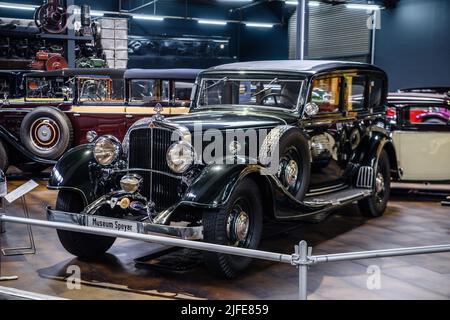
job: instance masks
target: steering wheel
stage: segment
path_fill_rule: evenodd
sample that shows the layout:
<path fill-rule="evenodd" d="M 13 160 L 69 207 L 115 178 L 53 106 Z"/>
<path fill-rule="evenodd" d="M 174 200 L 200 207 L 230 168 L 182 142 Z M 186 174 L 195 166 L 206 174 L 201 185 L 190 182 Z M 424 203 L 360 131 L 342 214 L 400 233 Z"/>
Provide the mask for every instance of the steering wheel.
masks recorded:
<path fill-rule="evenodd" d="M 264 106 L 266 101 L 267 100 L 272 97 L 274 100 L 276 106 L 280 106 L 280 104 L 277 99 L 277 97 L 284 98 L 290 103 L 293 105 L 295 105 L 295 103 L 292 99 L 292 98 L 284 94 L 276 93 L 271 93 L 262 97 L 261 102 Z"/>

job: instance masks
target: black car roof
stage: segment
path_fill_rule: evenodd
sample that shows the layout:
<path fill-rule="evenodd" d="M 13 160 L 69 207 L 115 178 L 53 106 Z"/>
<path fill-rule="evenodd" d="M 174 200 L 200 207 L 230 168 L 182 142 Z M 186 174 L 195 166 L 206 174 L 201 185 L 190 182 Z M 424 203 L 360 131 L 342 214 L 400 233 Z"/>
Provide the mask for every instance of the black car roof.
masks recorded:
<path fill-rule="evenodd" d="M 202 70 L 200 69 L 128 69 L 124 75 L 125 79 L 170 79 L 191 80 L 195 80 L 197 76 Z"/>
<path fill-rule="evenodd" d="M 68 69 L 64 69 L 51 71 L 39 72 L 32 72 L 25 75 L 25 76 L 30 77 L 65 77 L 86 76 L 106 76 L 110 77 L 114 79 L 123 78 L 125 71 L 124 69 L 95 68 L 78 69 L 78 68 Z"/>
<path fill-rule="evenodd" d="M 383 70 L 373 65 L 365 63 L 342 61 L 320 60 L 273 60 L 271 61 L 263 61 L 241 62 L 226 64 L 207 69 L 204 73 L 220 71 L 246 71 L 279 72 L 294 72 L 315 74 L 320 72 L 333 71 L 340 69 L 362 69 L 384 72 Z"/>
<path fill-rule="evenodd" d="M 389 93 L 387 98 L 387 102 L 391 104 L 450 104 L 450 98 L 447 94 L 425 93 L 419 93 L 402 92 L 398 93 Z"/>

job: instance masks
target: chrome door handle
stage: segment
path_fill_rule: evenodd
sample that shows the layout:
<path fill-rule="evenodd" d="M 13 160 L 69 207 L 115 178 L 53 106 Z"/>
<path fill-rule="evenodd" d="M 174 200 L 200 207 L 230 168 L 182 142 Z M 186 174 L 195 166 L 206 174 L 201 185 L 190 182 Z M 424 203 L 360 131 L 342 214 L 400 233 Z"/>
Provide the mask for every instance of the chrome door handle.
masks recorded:
<path fill-rule="evenodd" d="M 76 117 L 80 117 L 80 113 L 74 113 L 73 116 Z"/>
<path fill-rule="evenodd" d="M 133 115 L 129 114 L 128 115 L 127 113 L 126 118 L 133 118 Z"/>

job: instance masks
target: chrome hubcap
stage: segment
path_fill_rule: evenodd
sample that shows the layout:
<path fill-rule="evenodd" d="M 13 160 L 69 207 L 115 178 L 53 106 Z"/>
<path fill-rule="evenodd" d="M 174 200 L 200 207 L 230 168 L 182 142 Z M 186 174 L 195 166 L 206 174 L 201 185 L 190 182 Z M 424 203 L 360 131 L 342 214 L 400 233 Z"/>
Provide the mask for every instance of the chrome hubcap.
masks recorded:
<path fill-rule="evenodd" d="M 378 193 L 378 194 L 384 191 L 384 178 L 382 174 L 380 173 L 378 173 L 376 179 L 376 193 Z"/>
<path fill-rule="evenodd" d="M 383 200 L 385 192 L 385 183 L 384 178 L 381 172 L 378 172 L 376 177 L 375 184 L 376 199 L 378 203 L 379 203 L 383 202 Z"/>
<path fill-rule="evenodd" d="M 286 183 L 288 188 L 294 187 L 298 177 L 298 167 L 297 163 L 293 160 L 290 160 L 286 166 L 284 174 Z"/>
<path fill-rule="evenodd" d="M 30 133 L 31 140 L 35 147 L 42 150 L 48 150 L 54 147 L 58 142 L 60 138 L 60 132 L 58 124 L 54 121 L 48 118 L 39 118 L 32 123 Z"/>
<path fill-rule="evenodd" d="M 248 214 L 239 207 L 238 206 L 229 214 L 227 222 L 227 234 L 228 238 L 233 245 L 237 245 L 242 242 L 246 240 L 248 234 L 250 222 Z"/>

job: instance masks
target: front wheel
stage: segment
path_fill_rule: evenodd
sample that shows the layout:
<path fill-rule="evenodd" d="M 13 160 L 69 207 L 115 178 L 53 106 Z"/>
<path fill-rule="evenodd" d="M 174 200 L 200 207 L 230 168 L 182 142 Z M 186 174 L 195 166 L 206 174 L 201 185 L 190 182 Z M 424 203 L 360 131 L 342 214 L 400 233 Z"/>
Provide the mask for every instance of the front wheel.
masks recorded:
<path fill-rule="evenodd" d="M 61 230 L 56 230 L 60 241 L 64 248 L 70 253 L 82 259 L 94 259 L 104 254 L 108 250 L 109 250 L 115 241 L 115 238 L 84 233 Z M 76 213 L 80 213 L 83 209 L 83 202 L 80 196 L 74 192 L 62 190 L 63 191 L 59 191 L 56 206 L 56 210 Z"/>
<path fill-rule="evenodd" d="M 245 179 L 239 183 L 229 200 L 227 206 L 217 211 L 206 211 L 203 215 L 204 241 L 217 244 L 233 246 L 252 249 L 257 249 L 261 238 L 263 219 L 263 212 L 259 188 L 253 180 L 249 179 Z M 226 278 L 234 278 L 243 272 L 251 262 L 251 258 L 212 252 L 204 252 L 204 261 L 208 269 L 220 276 Z"/>
<path fill-rule="evenodd" d="M 375 176 L 375 186 L 373 194 L 369 197 L 359 201 L 358 204 L 361 214 L 368 217 L 378 217 L 383 215 L 386 209 L 390 194 L 390 166 L 389 159 L 387 153 L 383 149 L 378 160 L 377 168 Z"/>

